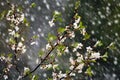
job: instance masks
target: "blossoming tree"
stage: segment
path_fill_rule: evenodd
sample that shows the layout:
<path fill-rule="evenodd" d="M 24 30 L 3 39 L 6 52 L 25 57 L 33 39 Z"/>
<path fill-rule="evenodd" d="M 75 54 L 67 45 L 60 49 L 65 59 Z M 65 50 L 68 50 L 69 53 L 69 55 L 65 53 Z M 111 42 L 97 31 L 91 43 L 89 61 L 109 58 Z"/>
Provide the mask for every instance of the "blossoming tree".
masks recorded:
<path fill-rule="evenodd" d="M 82 74 L 84 74 L 91 77 L 93 73 L 91 66 L 92 63 L 98 63 L 96 62 L 100 59 L 104 61 L 106 61 L 107 60 L 107 49 L 111 49 L 113 47 L 113 43 L 112 43 L 105 48 L 106 50 L 104 53 L 99 53 L 102 51 L 96 50 L 97 47 L 101 47 L 103 45 L 101 41 L 97 41 L 92 45 L 87 45 L 87 47 L 85 43 L 90 39 L 90 34 L 87 33 L 86 29 L 87 27 L 82 24 L 81 18 L 78 14 L 78 11 L 77 13 L 80 3 L 80 1 L 76 1 L 75 5 L 74 14 L 73 18 L 72 18 L 70 23 L 64 27 L 59 27 L 57 31 L 57 35 L 52 35 L 54 34 L 49 33 L 47 38 L 48 44 L 46 44 L 46 46 L 45 50 L 40 50 L 40 53 L 39 51 L 38 55 L 40 59 L 39 64 L 32 70 L 27 67 L 26 68 L 23 64 L 23 68 L 24 69 L 20 70 L 18 64 L 20 55 L 25 54 L 27 49 L 27 44 L 26 46 L 25 42 L 28 41 L 25 37 L 23 32 L 27 30 L 24 28 L 29 28 L 24 26 L 29 26 L 29 24 L 27 20 L 24 15 L 24 13 L 21 8 L 20 8 L 16 5 L 9 2 L 9 1 L 7 3 L 10 5 L 10 9 L 1 13 L 1 20 L 5 19 L 9 23 L 8 35 L 8 39 L 6 42 L 10 52 L 1 54 L 0 57 L 0 63 L 1 65 L 4 64 L 0 74 L 0 79 L 10 80 L 9 79 L 9 78 L 11 70 L 16 70 L 18 73 L 18 75 L 16 75 L 16 80 L 19 80 L 26 79 L 26 77 L 31 79 L 32 80 L 39 80 L 40 78 L 36 75 L 32 74 L 39 68 L 43 70 L 51 70 L 52 72 L 51 76 L 47 77 L 48 80 L 72 80 L 73 78 Z M 60 12 L 56 11 L 54 11 L 53 18 L 48 22 L 51 28 L 52 27 L 54 26 L 56 22 L 61 22 L 62 18 L 62 14 Z M 65 56 L 67 61 L 64 62 L 66 63 L 60 64 L 58 60 Z M 67 66 L 66 70 L 59 68 L 65 64 L 67 64 Z M 29 41 L 31 45 L 34 45 L 36 43 L 33 41 Z M 35 7 L 35 3 L 33 3 L 29 6 L 31 7 Z M 80 40 L 76 42 L 76 38 L 80 38 Z M 38 37 L 36 36 L 30 39 L 34 39 Z M 25 25 L 23 26 L 25 27 L 20 27 L 21 24 Z M 81 78 L 80 78 L 78 79 L 83 79 Z"/>

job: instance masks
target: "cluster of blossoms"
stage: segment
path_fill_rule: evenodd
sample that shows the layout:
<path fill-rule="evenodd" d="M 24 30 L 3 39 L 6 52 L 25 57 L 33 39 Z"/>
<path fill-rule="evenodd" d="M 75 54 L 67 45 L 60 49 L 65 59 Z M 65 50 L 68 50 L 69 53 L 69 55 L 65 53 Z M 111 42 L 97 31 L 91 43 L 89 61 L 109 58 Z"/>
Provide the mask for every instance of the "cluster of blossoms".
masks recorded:
<path fill-rule="evenodd" d="M 19 54 L 27 52 L 26 51 L 26 46 L 24 44 L 24 37 L 22 37 L 20 33 L 21 29 L 20 25 L 19 27 L 20 23 L 22 23 L 24 20 L 24 16 L 23 12 L 16 8 L 14 4 L 11 4 L 12 7 L 11 8 L 6 15 L 6 17 L 5 15 L 7 21 L 10 22 L 10 26 L 9 27 L 11 28 L 8 28 L 8 32 L 9 38 L 8 36 L 8 41 L 5 42 L 7 42 L 9 46 L 11 51 L 15 53 L 10 54 L 10 53 L 8 54 L 7 52 L 7 56 L 5 53 L 5 55 L 1 55 L 0 58 L 0 62 L 4 63 L 3 65 L 4 67 L 3 72 L 3 76 L 1 76 L 5 79 L 3 80 L 8 80 L 9 78 L 8 79 L 9 70 L 10 72 L 11 68 L 15 67 L 14 68 L 18 68 L 16 67 L 17 65 L 16 63 L 18 59 L 17 57 L 19 57 Z M 15 56 L 12 55 L 16 54 L 15 55 Z M 15 70 L 19 71 L 17 69 Z"/>
<path fill-rule="evenodd" d="M 19 24 L 23 22 L 24 18 L 24 15 L 21 10 L 20 12 L 18 9 L 16 11 L 15 5 L 12 4 L 12 6 L 11 10 L 9 10 L 6 16 L 6 20 L 10 21 L 10 23 L 14 25 L 11 25 L 11 28 L 12 29 L 8 29 L 9 34 L 10 36 L 9 43 L 11 47 L 11 49 L 17 53 L 25 53 L 26 51 L 26 46 L 22 43 L 24 42 L 24 38 L 22 37 L 21 37 L 20 33 L 20 29 Z M 19 42 L 18 40 L 19 38 Z"/>
<path fill-rule="evenodd" d="M 3 66 L 4 65 L 5 66 L 3 70 L 4 75 L 3 76 L 4 80 L 7 80 L 8 79 L 8 75 L 7 74 L 10 70 L 10 69 L 13 65 L 11 63 L 12 58 L 8 56 L 5 56 L 1 55 L 0 58 L 0 62 L 4 63 L 1 65 Z"/>
<path fill-rule="evenodd" d="M 79 49 L 82 49 L 83 45 L 82 43 L 76 43 L 75 45 L 73 44 L 71 45 L 76 47 L 73 48 L 73 52 L 76 52 L 78 48 Z"/>
<path fill-rule="evenodd" d="M 9 10 L 6 16 L 6 19 L 12 23 L 16 25 L 19 25 L 22 21 L 23 23 L 24 18 L 24 14 L 18 10 L 15 10 L 15 5 L 12 5 L 12 6 L 11 10 Z"/>
<path fill-rule="evenodd" d="M 43 70 L 47 69 L 51 69 L 55 70 L 58 66 L 58 64 L 46 64 L 48 65 L 43 65 L 39 68 L 41 69 L 45 69 Z"/>
<path fill-rule="evenodd" d="M 100 53 L 95 51 L 93 51 L 93 49 L 89 46 L 90 47 L 86 47 L 87 53 L 86 54 L 90 56 L 86 56 L 86 59 L 91 59 L 95 60 L 101 58 Z"/>
<path fill-rule="evenodd" d="M 67 75 L 66 73 L 62 73 L 62 71 L 59 71 L 59 73 L 54 72 L 52 73 L 53 79 L 53 80 L 57 80 L 68 76 Z"/>
<path fill-rule="evenodd" d="M 11 58 L 10 57 L 6 57 L 1 55 L 0 57 L 0 61 L 10 62 L 11 60 Z"/>

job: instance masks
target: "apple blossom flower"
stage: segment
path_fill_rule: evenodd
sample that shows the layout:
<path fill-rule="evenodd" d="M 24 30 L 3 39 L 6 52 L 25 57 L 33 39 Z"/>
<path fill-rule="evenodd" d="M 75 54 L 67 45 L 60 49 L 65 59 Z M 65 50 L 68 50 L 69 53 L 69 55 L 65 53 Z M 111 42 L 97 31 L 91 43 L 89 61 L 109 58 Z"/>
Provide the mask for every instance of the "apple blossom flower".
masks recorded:
<path fill-rule="evenodd" d="M 86 46 L 87 52 L 89 52 L 93 50 L 89 45 L 87 48 Z"/>
<path fill-rule="evenodd" d="M 73 60 L 73 57 L 70 57 L 69 60 L 72 65 L 75 65 L 75 60 Z"/>
<path fill-rule="evenodd" d="M 100 58 L 100 53 L 98 52 L 94 52 L 93 54 L 92 52 L 90 58 L 95 58 L 96 59 Z"/>
<path fill-rule="evenodd" d="M 52 27 L 55 25 L 54 21 L 54 17 L 52 20 L 48 22 L 51 28 Z"/>
<path fill-rule="evenodd" d="M 46 46 L 46 49 L 50 49 L 51 47 L 52 46 L 48 43 Z"/>
<path fill-rule="evenodd" d="M 81 73 L 84 66 L 84 63 L 80 63 L 76 68 L 77 71 L 78 69 L 78 73 Z"/>
<path fill-rule="evenodd" d="M 9 79 L 8 78 L 8 77 L 9 76 L 5 75 L 3 76 L 5 80 Z"/>

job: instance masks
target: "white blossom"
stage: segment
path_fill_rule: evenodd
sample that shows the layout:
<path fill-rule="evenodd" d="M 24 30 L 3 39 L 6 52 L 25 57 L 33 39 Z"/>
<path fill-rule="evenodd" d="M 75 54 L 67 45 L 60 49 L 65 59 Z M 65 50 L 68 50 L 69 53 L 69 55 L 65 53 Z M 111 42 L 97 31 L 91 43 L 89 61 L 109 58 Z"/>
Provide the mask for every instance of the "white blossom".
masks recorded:
<path fill-rule="evenodd" d="M 10 29 L 8 30 L 10 35 L 14 36 L 15 35 L 15 31 Z"/>
<path fill-rule="evenodd" d="M 11 49 L 14 50 L 15 50 L 15 44 L 13 44 L 12 46 L 11 44 Z"/>
<path fill-rule="evenodd" d="M 67 46 L 65 50 L 64 51 L 64 52 L 69 53 L 69 50 Z"/>
<path fill-rule="evenodd" d="M 82 35 L 85 35 L 86 33 L 86 31 L 84 27 L 81 32 Z"/>
<path fill-rule="evenodd" d="M 75 65 L 75 60 L 73 60 L 73 57 L 70 57 L 69 60 L 72 65 Z"/>
<path fill-rule="evenodd" d="M 27 74 L 25 73 L 31 70 L 27 67 L 24 67 L 24 74 Z"/>
<path fill-rule="evenodd" d="M 21 43 L 20 41 L 18 44 L 18 48 L 19 46 L 21 48 L 23 45 L 22 41 Z"/>
<path fill-rule="evenodd" d="M 9 79 L 8 78 L 8 77 L 9 76 L 5 75 L 3 76 L 5 80 Z"/>
<path fill-rule="evenodd" d="M 46 46 L 46 49 L 50 49 L 51 47 L 52 46 L 48 43 Z"/>
<path fill-rule="evenodd" d="M 57 77 L 57 73 L 53 72 L 52 71 L 53 80 L 58 80 Z"/>
<path fill-rule="evenodd" d="M 55 10 L 54 14 L 55 12 L 55 14 L 59 14 L 61 13 Z"/>
<path fill-rule="evenodd" d="M 76 74 L 72 72 L 71 74 L 70 72 L 70 76 L 75 76 Z"/>
<path fill-rule="evenodd" d="M 92 50 L 92 49 L 89 45 L 87 48 L 86 46 L 87 52 L 93 51 Z"/>
<path fill-rule="evenodd" d="M 28 50 L 26 50 L 26 46 L 23 46 L 22 48 L 22 52 L 20 53 L 24 53 Z"/>
<path fill-rule="evenodd" d="M 83 56 L 81 54 L 77 59 L 76 61 L 78 62 L 82 62 L 83 58 Z"/>
<path fill-rule="evenodd" d="M 53 18 L 52 20 L 48 22 L 51 28 L 52 27 L 55 25 L 54 20 Z"/>
<path fill-rule="evenodd" d="M 23 77 L 19 75 L 17 79 L 18 80 L 19 80 Z"/>
<path fill-rule="evenodd" d="M 79 28 L 80 27 L 76 24 L 78 23 L 74 23 L 73 25 L 75 29 Z"/>
<path fill-rule="evenodd" d="M 51 68 L 52 66 L 52 64 L 48 64 L 47 66 L 46 64 L 46 68 Z"/>
<path fill-rule="evenodd" d="M 21 41 L 25 41 L 23 37 L 21 37 Z"/>
<path fill-rule="evenodd" d="M 60 71 L 58 75 L 59 78 L 66 77 L 67 75 L 62 73 L 62 71 Z"/>
<path fill-rule="evenodd" d="M 77 19 L 76 19 L 74 23 L 73 24 L 73 25 L 75 29 L 79 28 L 78 24 L 80 21 L 80 17 Z"/>
<path fill-rule="evenodd" d="M 24 71 L 29 70 L 29 68 L 28 67 L 24 67 Z"/>
<path fill-rule="evenodd" d="M 73 70 L 74 66 L 72 65 L 68 68 L 71 70 Z"/>
<path fill-rule="evenodd" d="M 75 37 L 75 33 L 72 31 L 69 35 L 71 39 Z"/>
<path fill-rule="evenodd" d="M 26 51 L 26 46 L 22 44 L 24 43 L 20 42 L 19 42 L 16 50 L 21 51 L 21 53 L 25 53 Z"/>
<path fill-rule="evenodd" d="M 75 20 L 75 23 L 79 24 L 77 23 L 79 23 L 81 18 L 79 16 L 77 20 Z"/>
<path fill-rule="evenodd" d="M 17 27 L 16 25 L 15 30 L 18 31 L 19 29 L 18 25 Z"/>
<path fill-rule="evenodd" d="M 82 49 L 83 45 L 82 43 L 79 43 L 77 46 L 78 49 Z"/>
<path fill-rule="evenodd" d="M 63 43 L 66 39 L 66 37 L 62 38 L 59 42 L 59 43 Z"/>
<path fill-rule="evenodd" d="M 92 52 L 90 58 L 95 58 L 96 59 L 100 58 L 100 53 L 98 52 L 94 52 L 93 54 Z"/>
<path fill-rule="evenodd" d="M 19 19 L 19 20 L 21 23 L 24 19 L 24 14 L 22 13 L 20 18 Z"/>
<path fill-rule="evenodd" d="M 77 71 L 78 69 L 78 73 L 81 73 L 84 66 L 84 63 L 79 64 L 76 68 Z"/>
<path fill-rule="evenodd" d="M 79 56 L 82 55 L 78 52 L 77 51 L 76 56 Z"/>
<path fill-rule="evenodd" d="M 77 50 L 77 48 L 73 48 L 73 52 L 76 52 Z"/>

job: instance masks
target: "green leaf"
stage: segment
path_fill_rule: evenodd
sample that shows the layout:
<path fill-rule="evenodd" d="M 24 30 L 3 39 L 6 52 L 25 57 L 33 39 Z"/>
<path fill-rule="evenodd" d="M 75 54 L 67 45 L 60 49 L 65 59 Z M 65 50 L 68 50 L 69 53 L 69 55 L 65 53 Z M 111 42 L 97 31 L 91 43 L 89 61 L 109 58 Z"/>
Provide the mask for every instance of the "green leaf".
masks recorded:
<path fill-rule="evenodd" d="M 67 48 L 63 45 L 60 45 L 56 48 L 61 52 L 59 53 L 64 53 L 64 49 Z"/>
<path fill-rule="evenodd" d="M 82 40 L 86 40 L 90 38 L 90 36 L 87 32 L 84 36 L 84 39 Z"/>
<path fill-rule="evenodd" d="M 31 25 L 30 24 L 26 18 L 24 18 L 23 23 L 27 26 Z"/>
<path fill-rule="evenodd" d="M 102 59 L 105 61 L 107 61 L 107 59 L 105 58 Z"/>
<path fill-rule="evenodd" d="M 11 53 L 9 53 L 8 56 L 10 58 L 12 58 L 13 54 Z"/>
<path fill-rule="evenodd" d="M 58 38 L 56 36 L 51 34 L 50 32 L 48 35 L 48 36 L 47 40 L 51 42 L 52 41 Z"/>
<path fill-rule="evenodd" d="M 93 74 L 90 66 L 89 66 L 86 71 L 85 73 L 89 75 L 89 76 L 93 76 L 91 75 Z"/>
<path fill-rule="evenodd" d="M 21 12 L 22 12 L 23 8 L 20 6 L 16 9 Z"/>
<path fill-rule="evenodd" d="M 36 3 L 33 2 L 30 6 L 32 8 L 36 7 Z"/>
<path fill-rule="evenodd" d="M 75 9 L 79 9 L 78 8 L 80 5 L 80 1 L 77 1 L 75 4 Z"/>
<path fill-rule="evenodd" d="M 15 44 L 17 42 L 12 38 L 10 38 L 9 41 L 10 44 Z"/>
<path fill-rule="evenodd" d="M 19 33 L 15 33 L 14 37 L 15 37 L 19 38 L 20 36 L 20 34 Z"/>
<path fill-rule="evenodd" d="M 44 52 L 45 51 L 40 50 L 39 53 L 39 57 L 43 56 Z"/>
<path fill-rule="evenodd" d="M 107 48 L 111 49 L 112 50 L 116 49 L 115 43 L 113 41 Z"/>
<path fill-rule="evenodd" d="M 77 47 L 79 43 L 78 42 L 74 42 L 72 45 L 73 47 Z"/>
<path fill-rule="evenodd" d="M 103 60 L 106 61 L 107 61 L 108 56 L 108 52 L 106 52 L 102 57 Z"/>
<path fill-rule="evenodd" d="M 33 37 L 32 35 L 32 39 L 38 39 L 39 38 L 38 35 L 34 35 Z"/>
<path fill-rule="evenodd" d="M 52 78 L 48 78 L 47 80 L 54 80 Z"/>
<path fill-rule="evenodd" d="M 6 13 L 5 9 L 4 11 L 0 13 L 0 20 L 1 20 L 5 17 Z"/>
<path fill-rule="evenodd" d="M 57 31 L 60 33 L 63 33 L 65 30 L 65 28 L 59 27 Z"/>
<path fill-rule="evenodd" d="M 39 80 L 39 76 L 37 75 L 33 75 L 32 78 L 32 80 Z"/>
<path fill-rule="evenodd" d="M 63 22 L 62 16 L 60 12 L 56 11 L 54 11 L 53 16 L 55 23 L 56 21 Z"/>
<path fill-rule="evenodd" d="M 82 22 L 79 23 L 79 28 L 80 30 L 86 28 L 85 25 L 84 27 Z"/>
<path fill-rule="evenodd" d="M 108 52 L 106 52 L 103 56 L 103 57 L 108 58 Z"/>
<path fill-rule="evenodd" d="M 94 47 L 98 47 L 99 45 L 99 47 L 103 45 L 102 41 L 97 41 L 95 45 L 94 46 Z"/>

